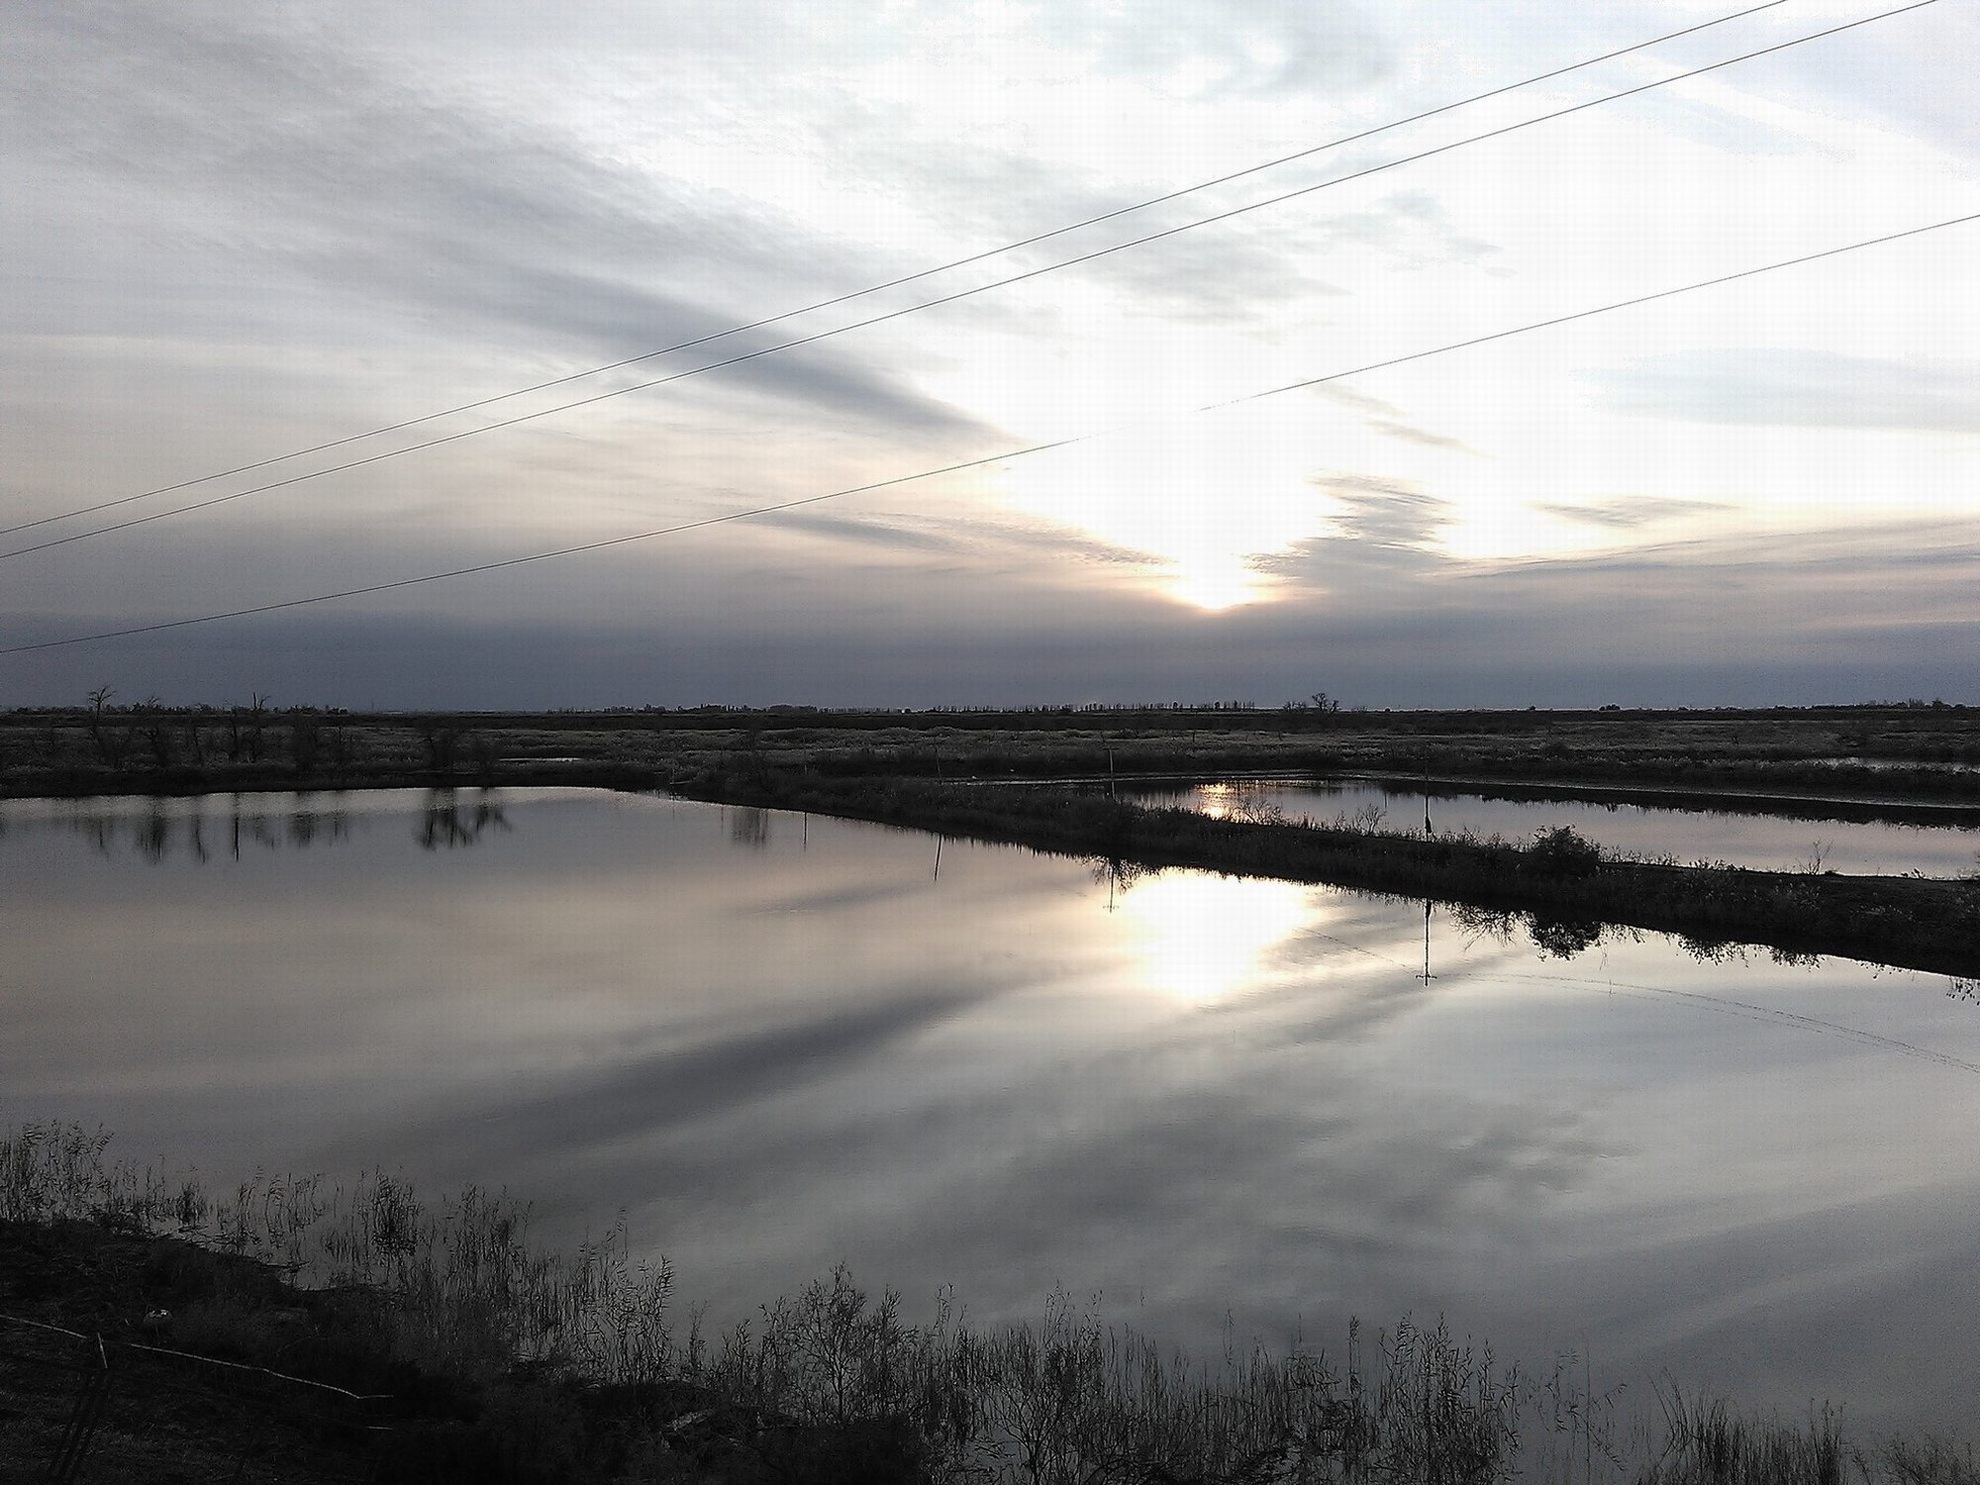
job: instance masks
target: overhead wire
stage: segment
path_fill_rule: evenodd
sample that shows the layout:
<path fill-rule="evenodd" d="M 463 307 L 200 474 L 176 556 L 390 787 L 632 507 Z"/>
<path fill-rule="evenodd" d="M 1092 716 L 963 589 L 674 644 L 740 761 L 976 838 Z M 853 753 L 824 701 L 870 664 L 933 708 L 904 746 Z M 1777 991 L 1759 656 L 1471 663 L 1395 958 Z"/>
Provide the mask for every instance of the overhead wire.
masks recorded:
<path fill-rule="evenodd" d="M 1025 456 L 1085 443 L 1121 430 L 1109 429 L 1058 439 L 834 491 L 724 513 L 645 531 L 341 590 L 201 615 L 0 648 L 0 655 L 19 654 L 159 632 L 367 596 L 642 542 L 773 514 L 1014 460 Z M 1694 292 L 1978 221 L 1979 211 L 1553 317 L 1184 410 L 1185 415 L 1210 412 Z"/>
<path fill-rule="evenodd" d="M 1 552 L 2 561 L 216 507 L 259 494 L 453 443 L 812 344 L 1036 278 L 1361 179 L 1595 108 L 1935 4 L 1939 0 L 1912 0 L 1908 4 L 1787 40 L 1300 188 L 983 284 L 684 370 L 393 449 L 163 511 Z"/>
<path fill-rule="evenodd" d="M 432 422 L 721 340 L 899 287 L 1041 243 L 1391 131 L 1777 7 L 1788 0 L 1767 0 L 1761 4 L 1687 27 L 1303 149 L 931 267 L 711 333 L 490 396 L 167 485 L 0 528 L 0 536 L 127 505 Z"/>

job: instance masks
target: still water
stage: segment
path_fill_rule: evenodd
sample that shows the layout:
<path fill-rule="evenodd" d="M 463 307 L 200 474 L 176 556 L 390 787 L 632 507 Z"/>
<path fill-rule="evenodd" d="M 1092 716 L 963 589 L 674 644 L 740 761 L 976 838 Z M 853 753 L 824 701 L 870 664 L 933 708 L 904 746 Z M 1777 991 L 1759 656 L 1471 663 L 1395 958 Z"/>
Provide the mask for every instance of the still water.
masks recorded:
<path fill-rule="evenodd" d="M 122 1153 L 197 1165 L 219 1186 L 253 1170 L 397 1169 L 431 1192 L 475 1181 L 533 1201 L 540 1236 L 566 1243 L 625 1214 L 636 1241 L 675 1260 L 681 1294 L 731 1318 L 846 1261 L 923 1316 L 946 1284 L 976 1322 L 1039 1316 L 1055 1286 L 1121 1320 L 1207 1352 L 1233 1337 L 1340 1347 L 1347 1319 L 1434 1318 L 1544 1366 L 1563 1348 L 1588 1354 L 1595 1383 L 1627 1381 L 1646 1404 L 1657 1374 L 1802 1416 L 1811 1397 L 1843 1399 L 1858 1422 L 1965 1427 L 1979 1370 L 1980 1010 L 1962 984 L 1843 961 L 1783 965 L 1762 953 L 1703 961 L 1665 937 L 1613 935 L 1567 958 L 1541 953 L 1526 929 L 1331 889 L 1174 870 L 1123 884 L 1081 862 L 852 823 L 584 790 L 0 805 L 6 956 L 0 968 L 0 1122 L 67 1117 L 117 1129 Z"/>
<path fill-rule="evenodd" d="M 1434 832 L 1529 839 L 1536 830 L 1565 825 L 1613 852 L 1690 864 L 1701 862 L 1790 871 L 1816 868 L 1854 874 L 1956 876 L 1980 866 L 1980 828 L 1823 820 L 1602 802 L 1506 799 L 1363 782 L 1258 779 L 1254 780 L 1143 782 L 1119 785 L 1119 796 L 1152 806 L 1190 809 L 1218 817 L 1277 810 L 1289 820 L 1331 824 L 1342 817 L 1386 830 L 1423 832 L 1426 815 Z"/>

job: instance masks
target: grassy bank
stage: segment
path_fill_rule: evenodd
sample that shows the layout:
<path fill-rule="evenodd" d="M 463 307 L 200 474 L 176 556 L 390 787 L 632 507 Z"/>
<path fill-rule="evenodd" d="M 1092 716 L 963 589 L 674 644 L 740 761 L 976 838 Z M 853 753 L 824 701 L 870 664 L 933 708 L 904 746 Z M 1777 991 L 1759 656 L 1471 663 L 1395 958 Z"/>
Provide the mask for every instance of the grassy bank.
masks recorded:
<path fill-rule="evenodd" d="M 1298 1482 L 1640 1481 L 1645 1485 L 1976 1485 L 1973 1453 L 1936 1440 L 1851 1440 L 1828 1408 L 1797 1424 L 1758 1420 L 1668 1385 L 1633 1409 L 1579 1388 L 1572 1364 L 1527 1373 L 1438 1327 L 1402 1323 L 1374 1336 L 1349 1326 L 1341 1353 L 1233 1351 L 1207 1362 L 1172 1353 L 1059 1297 L 1036 1325 L 973 1329 L 946 1307 L 912 1324 L 894 1294 L 869 1295 L 843 1269 L 712 1338 L 675 1302 L 671 1272 L 629 1264 L 622 1232 L 565 1258 L 533 1249 L 523 1210 L 473 1191 L 429 1205 L 402 1183 L 377 1177 L 343 1192 L 316 1181 L 261 1178 L 216 1201 L 196 1181 L 108 1160 L 105 1137 L 66 1125 L 21 1128 L 0 1141 L 0 1314 L 97 1336 L 137 1411 L 108 1411 L 98 1449 L 121 1464 L 83 1478 L 147 1480 L 241 1450 L 240 1429 L 261 1429 L 256 1458 L 276 1442 L 288 1478 L 513 1481 L 737 1481 Z M 369 1403 L 363 1429 L 303 1432 L 266 1413 L 226 1414 L 147 1397 L 137 1355 L 178 1351 L 344 1388 Z M 29 1462 L 44 1421 L 0 1367 L 0 1457 Z M 170 1421 L 147 1442 L 123 1426 L 132 1416 Z"/>
<path fill-rule="evenodd" d="M 849 780 L 759 766 L 725 764 L 682 786 L 695 797 L 871 820 L 1148 867 L 1179 866 L 1347 886 L 1502 911 L 1524 911 L 1567 925 L 1612 923 L 1678 934 L 1705 946 L 1747 942 L 1791 953 L 1852 957 L 1964 978 L 1980 975 L 1980 882 L 1757 871 L 1731 867 L 1694 867 L 1611 860 L 1569 830 L 1554 830 L 1526 844 L 1451 835 L 1427 839 L 1352 827 L 1210 818 L 1187 810 L 1144 808 L 1091 792 L 1015 787 L 986 788 L 913 779 Z"/>

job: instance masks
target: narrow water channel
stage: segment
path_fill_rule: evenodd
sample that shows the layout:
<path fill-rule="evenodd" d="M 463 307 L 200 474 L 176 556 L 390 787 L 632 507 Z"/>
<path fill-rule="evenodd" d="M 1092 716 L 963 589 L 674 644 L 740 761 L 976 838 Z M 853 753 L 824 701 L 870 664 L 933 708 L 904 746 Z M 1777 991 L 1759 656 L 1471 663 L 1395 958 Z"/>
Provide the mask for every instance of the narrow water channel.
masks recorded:
<path fill-rule="evenodd" d="M 1530 839 L 1537 830 L 1567 825 L 1613 852 L 1683 864 L 1720 863 L 1770 870 L 1829 870 L 1853 874 L 1955 876 L 1980 869 L 1980 829 L 1871 822 L 1816 820 L 1718 810 L 1567 800 L 1510 799 L 1365 781 L 1245 780 L 1122 783 L 1118 795 L 1145 805 L 1188 809 L 1216 817 L 1283 818 L 1325 824 L 1343 821 L 1394 831 L 1498 835 L 1510 840 Z"/>

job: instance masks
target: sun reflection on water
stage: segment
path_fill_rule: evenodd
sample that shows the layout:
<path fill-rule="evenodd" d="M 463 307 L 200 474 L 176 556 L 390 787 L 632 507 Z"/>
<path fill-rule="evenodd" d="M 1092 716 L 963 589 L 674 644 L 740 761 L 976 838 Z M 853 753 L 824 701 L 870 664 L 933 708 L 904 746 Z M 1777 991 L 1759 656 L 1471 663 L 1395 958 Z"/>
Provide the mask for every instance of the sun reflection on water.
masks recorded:
<path fill-rule="evenodd" d="M 1270 978 L 1267 955 L 1303 928 L 1313 916 L 1308 890 L 1293 883 L 1225 878 L 1195 873 L 1168 873 L 1138 883 L 1119 897 L 1117 907 L 1137 963 L 1139 983 L 1181 1000 L 1196 1003 L 1210 1002 L 1254 987 Z"/>

